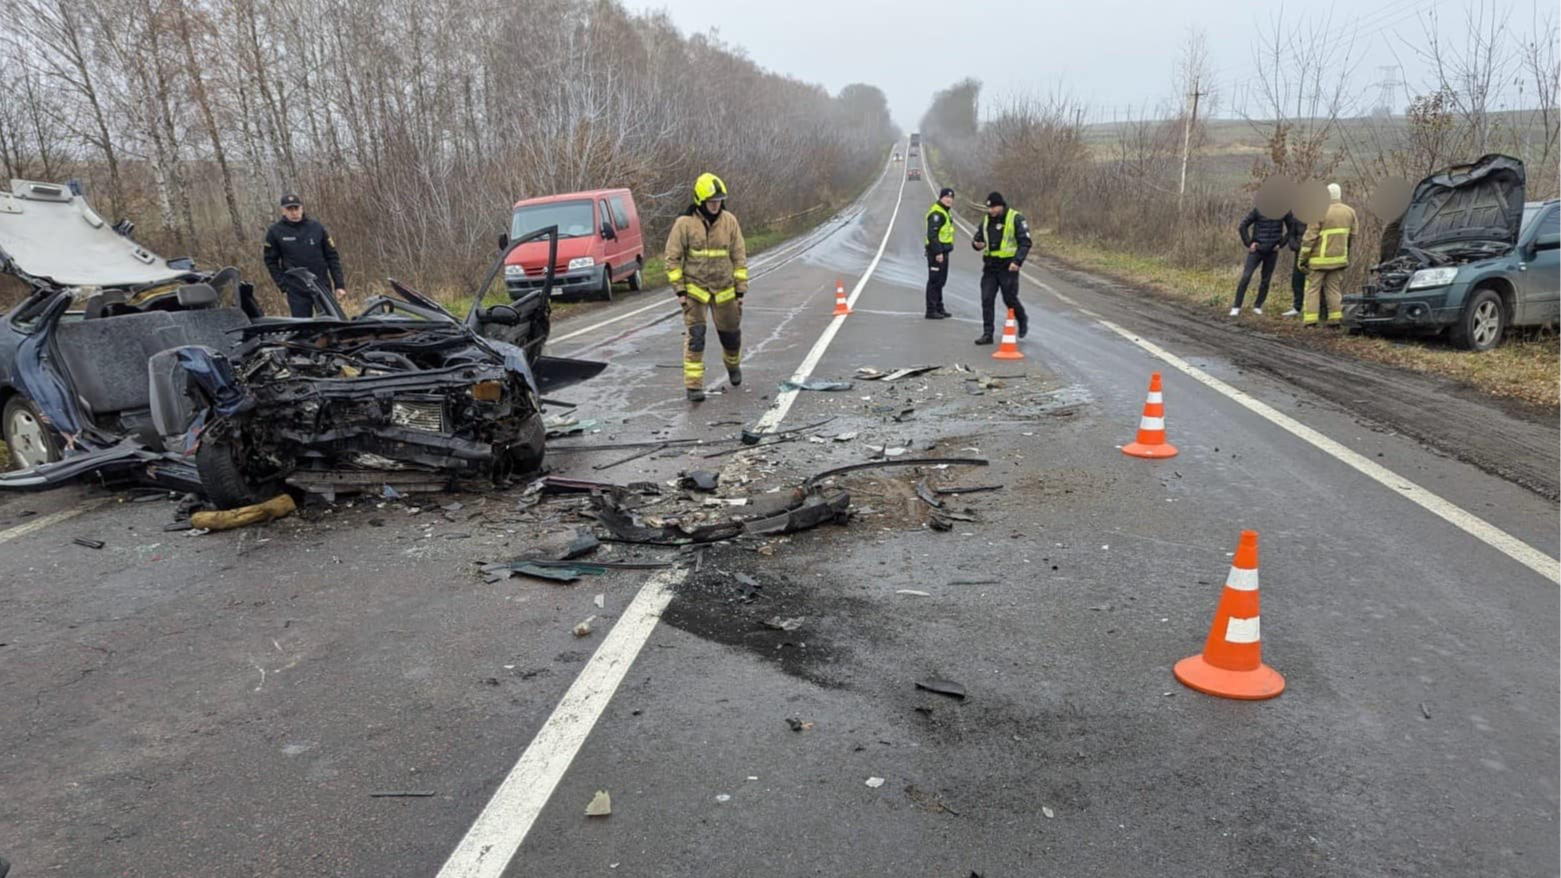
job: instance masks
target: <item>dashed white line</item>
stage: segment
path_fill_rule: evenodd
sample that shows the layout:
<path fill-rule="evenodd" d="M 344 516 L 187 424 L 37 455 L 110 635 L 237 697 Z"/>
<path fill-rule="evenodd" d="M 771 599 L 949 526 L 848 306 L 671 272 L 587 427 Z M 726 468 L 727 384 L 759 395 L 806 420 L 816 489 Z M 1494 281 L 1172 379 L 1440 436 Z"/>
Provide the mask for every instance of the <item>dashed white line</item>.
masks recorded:
<path fill-rule="evenodd" d="M 40 517 L 26 523 L 0 531 L 0 545 L 35 532 L 46 529 L 96 507 L 107 501 L 100 499 L 86 502 L 79 505 Z"/>
<path fill-rule="evenodd" d="M 657 574 L 644 585 L 616 623 L 437 874 L 437 878 L 501 878 L 629 669 L 651 635 L 686 571 L 677 569 Z M 880 261 L 893 230 L 906 185 L 902 179 L 894 210 L 879 250 L 854 288 L 849 301 L 854 303 Z M 833 319 L 798 370 L 795 381 L 806 378 L 824 354 L 844 318 Z M 760 429 L 771 429 L 782 421 L 795 396 L 795 392 L 779 396 L 760 421 Z M 664 304 L 658 303 L 579 331 L 575 335 Z"/>

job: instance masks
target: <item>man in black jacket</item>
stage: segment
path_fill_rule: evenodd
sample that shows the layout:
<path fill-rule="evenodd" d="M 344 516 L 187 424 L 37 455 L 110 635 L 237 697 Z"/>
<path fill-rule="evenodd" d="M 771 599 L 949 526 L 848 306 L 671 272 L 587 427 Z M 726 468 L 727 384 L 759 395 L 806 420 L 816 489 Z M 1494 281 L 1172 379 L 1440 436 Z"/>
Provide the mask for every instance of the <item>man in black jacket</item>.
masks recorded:
<path fill-rule="evenodd" d="M 983 335 L 974 342 L 978 345 L 992 345 L 995 325 L 995 298 L 1001 292 L 1006 307 L 1015 310 L 1018 338 L 1026 337 L 1028 327 L 1027 314 L 1019 299 L 1018 288 L 1021 267 L 1032 245 L 1027 222 L 1020 212 L 1010 210 L 1001 194 L 994 191 L 987 196 L 988 217 L 977 229 L 971 245 L 978 251 L 984 250 L 981 286 L 983 317 Z"/>
<path fill-rule="evenodd" d="M 949 271 L 955 231 L 950 212 L 954 199 L 954 189 L 944 188 L 926 214 L 925 248 L 928 264 L 928 279 L 925 292 L 925 319 L 944 319 L 951 316 L 944 307 L 943 291 Z"/>
<path fill-rule="evenodd" d="M 300 197 L 291 192 L 281 198 L 282 218 L 270 226 L 265 237 L 263 259 L 276 286 L 286 295 L 291 315 L 296 318 L 313 317 L 315 301 L 311 292 L 285 274 L 289 269 L 302 268 L 312 273 L 317 283 L 323 286 L 328 279 L 337 297 L 345 295 L 345 282 L 339 254 L 328 232 L 320 222 L 305 215 Z"/>
<path fill-rule="evenodd" d="M 1261 265 L 1260 287 L 1253 308 L 1253 313 L 1260 314 L 1267 297 L 1279 250 L 1298 237 L 1294 231 L 1295 217 L 1288 212 L 1279 218 L 1272 218 L 1264 215 L 1255 207 L 1248 212 L 1239 225 L 1238 230 L 1243 244 L 1247 249 L 1246 259 L 1229 316 L 1238 316 L 1254 271 Z"/>
<path fill-rule="evenodd" d="M 1304 301 L 1304 296 L 1306 276 L 1300 265 L 1299 252 L 1302 238 L 1306 230 L 1307 224 L 1295 218 L 1292 224 L 1292 237 L 1286 244 L 1292 252 L 1294 258 L 1291 275 L 1292 307 L 1280 316 L 1287 318 L 1300 316 Z"/>

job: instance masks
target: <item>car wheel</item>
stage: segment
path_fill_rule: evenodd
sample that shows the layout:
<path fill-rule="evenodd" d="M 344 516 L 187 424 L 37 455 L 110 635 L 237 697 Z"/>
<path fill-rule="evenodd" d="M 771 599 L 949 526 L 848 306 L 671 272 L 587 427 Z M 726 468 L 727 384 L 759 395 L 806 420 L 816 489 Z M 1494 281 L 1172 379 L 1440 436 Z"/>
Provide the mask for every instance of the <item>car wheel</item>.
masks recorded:
<path fill-rule="evenodd" d="M 636 263 L 636 268 L 634 272 L 630 277 L 628 281 L 628 289 L 633 292 L 640 292 L 643 288 L 643 278 L 642 267 Z"/>
<path fill-rule="evenodd" d="M 600 299 L 608 302 L 612 301 L 613 297 L 612 269 L 610 265 L 604 265 L 602 282 L 597 294 Z"/>
<path fill-rule="evenodd" d="M 27 398 L 19 394 L 11 397 L 6 403 L 0 417 L 3 421 L 3 439 L 9 451 L 11 461 L 17 469 L 28 469 L 40 465 L 59 461 L 62 457 L 62 448 L 58 437 L 53 430 L 46 425 L 36 406 Z"/>
<path fill-rule="evenodd" d="M 1455 345 L 1467 350 L 1480 351 L 1489 351 L 1499 344 L 1505 331 L 1506 316 L 1500 296 L 1493 290 L 1487 288 L 1476 290 L 1452 328 L 1451 339 Z"/>
<path fill-rule="evenodd" d="M 195 455 L 196 467 L 205 497 L 220 509 L 232 509 L 257 504 L 275 497 L 282 490 L 282 482 L 278 477 L 253 482 L 241 466 L 242 449 L 229 429 L 208 429 L 203 433 Z"/>
<path fill-rule="evenodd" d="M 517 441 L 510 447 L 508 462 L 509 476 L 518 478 L 539 471 L 542 467 L 545 455 L 546 426 L 543 415 L 538 412 L 529 417 L 521 429 Z"/>

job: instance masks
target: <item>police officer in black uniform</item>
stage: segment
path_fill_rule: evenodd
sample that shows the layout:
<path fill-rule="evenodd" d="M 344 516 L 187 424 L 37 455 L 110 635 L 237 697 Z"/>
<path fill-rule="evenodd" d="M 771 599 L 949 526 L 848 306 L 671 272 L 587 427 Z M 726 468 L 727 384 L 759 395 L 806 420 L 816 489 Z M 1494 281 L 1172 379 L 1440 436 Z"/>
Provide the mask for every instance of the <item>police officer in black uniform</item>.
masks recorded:
<path fill-rule="evenodd" d="M 287 193 L 281 200 L 282 217 L 268 228 L 264 245 L 264 262 L 275 284 L 286 295 L 291 314 L 295 318 L 313 317 L 315 303 L 311 292 L 284 274 L 289 269 L 302 268 L 312 273 L 319 285 L 329 281 L 337 297 L 345 295 L 345 282 L 339 254 L 328 232 L 319 221 L 305 215 L 300 197 L 294 193 Z"/>
<path fill-rule="evenodd" d="M 994 306 L 997 295 L 1001 291 L 1005 306 L 1015 311 L 1018 338 L 1026 337 L 1029 319 L 1018 295 L 1020 269 L 1032 245 L 1027 222 L 1021 213 L 1009 209 L 1001 194 L 995 191 L 987 196 L 988 217 L 978 228 L 972 242 L 973 249 L 984 250 L 981 286 L 983 317 L 983 335 L 974 342 L 978 345 L 992 345 L 995 322 Z"/>
<path fill-rule="evenodd" d="M 928 262 L 928 279 L 925 293 L 926 319 L 944 319 L 951 316 L 944 307 L 943 291 L 949 271 L 955 231 L 950 212 L 954 199 L 954 189 L 944 188 L 940 191 L 938 200 L 932 204 L 926 215 L 925 250 Z"/>

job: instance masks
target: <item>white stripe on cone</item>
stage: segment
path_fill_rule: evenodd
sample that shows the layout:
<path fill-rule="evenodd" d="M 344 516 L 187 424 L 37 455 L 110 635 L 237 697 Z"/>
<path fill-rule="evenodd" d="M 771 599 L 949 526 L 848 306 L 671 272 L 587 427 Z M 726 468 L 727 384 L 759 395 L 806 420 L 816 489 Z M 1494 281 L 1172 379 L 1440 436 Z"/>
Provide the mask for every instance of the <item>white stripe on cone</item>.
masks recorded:
<path fill-rule="evenodd" d="M 1147 393 L 1147 403 L 1151 404 L 1163 402 L 1163 396 L 1161 392 L 1157 391 Z"/>
<path fill-rule="evenodd" d="M 1259 571 L 1255 569 L 1244 569 L 1233 566 L 1230 570 L 1226 586 L 1234 590 L 1247 591 L 1256 591 L 1259 587 Z"/>
<path fill-rule="evenodd" d="M 1224 640 L 1231 643 L 1257 643 L 1260 639 L 1260 617 L 1254 617 L 1247 619 L 1229 617 Z"/>
<path fill-rule="evenodd" d="M 1151 431 L 1163 431 L 1165 427 L 1163 418 L 1144 416 L 1141 419 L 1140 429 Z"/>

